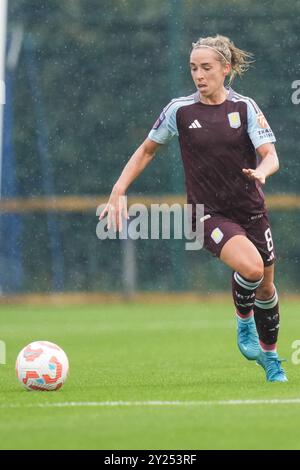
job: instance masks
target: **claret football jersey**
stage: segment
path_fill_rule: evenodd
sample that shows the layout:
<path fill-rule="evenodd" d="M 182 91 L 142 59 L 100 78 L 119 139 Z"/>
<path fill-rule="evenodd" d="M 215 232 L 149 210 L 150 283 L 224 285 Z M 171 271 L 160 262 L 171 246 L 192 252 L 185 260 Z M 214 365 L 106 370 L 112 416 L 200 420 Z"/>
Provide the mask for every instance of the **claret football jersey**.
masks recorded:
<path fill-rule="evenodd" d="M 174 135 L 178 136 L 184 168 L 187 193 L 187 202 L 191 204 L 204 204 L 205 213 L 221 213 L 226 214 L 236 209 L 247 214 L 257 214 L 265 210 L 264 196 L 259 183 L 255 181 L 251 181 L 243 174 L 242 169 L 246 168 L 256 168 L 257 164 L 256 149 L 264 143 L 277 141 L 265 117 L 253 99 L 238 94 L 231 88 L 227 86 L 228 94 L 226 99 L 222 104 L 208 105 L 201 102 L 199 92 L 186 97 L 174 99 L 165 107 L 148 135 L 149 139 L 161 144 L 167 143 Z"/>

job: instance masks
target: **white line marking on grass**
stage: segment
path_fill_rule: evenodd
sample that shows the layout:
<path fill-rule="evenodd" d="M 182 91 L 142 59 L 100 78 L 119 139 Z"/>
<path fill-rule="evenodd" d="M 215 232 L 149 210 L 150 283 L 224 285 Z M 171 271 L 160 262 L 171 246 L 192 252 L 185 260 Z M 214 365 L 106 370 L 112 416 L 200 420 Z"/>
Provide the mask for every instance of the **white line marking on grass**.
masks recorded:
<path fill-rule="evenodd" d="M 255 405 L 271 405 L 294 404 L 300 404 L 300 398 L 296 398 L 292 399 L 280 399 L 236 400 L 206 401 L 117 401 L 95 402 L 67 402 L 57 403 L 15 404 L 0 404 L 0 409 L 9 408 L 61 408 L 84 407 L 145 407 L 180 406 L 184 407 L 203 406 L 232 406 Z"/>

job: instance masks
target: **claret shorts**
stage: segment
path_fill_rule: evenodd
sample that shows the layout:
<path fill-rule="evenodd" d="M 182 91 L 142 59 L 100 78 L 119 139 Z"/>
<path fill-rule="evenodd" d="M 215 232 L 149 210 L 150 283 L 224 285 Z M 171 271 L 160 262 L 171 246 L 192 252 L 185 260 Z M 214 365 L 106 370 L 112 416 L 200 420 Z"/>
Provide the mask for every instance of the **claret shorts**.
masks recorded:
<path fill-rule="evenodd" d="M 244 217 L 242 222 L 233 216 L 225 216 L 221 214 L 208 214 L 203 217 L 204 229 L 204 247 L 215 256 L 219 257 L 222 249 L 226 242 L 234 236 L 237 235 L 244 235 L 254 244 L 262 257 L 265 266 L 271 266 L 275 261 L 276 257 L 269 219 L 267 213 L 266 212 L 256 215 L 249 215 L 249 217 Z"/>

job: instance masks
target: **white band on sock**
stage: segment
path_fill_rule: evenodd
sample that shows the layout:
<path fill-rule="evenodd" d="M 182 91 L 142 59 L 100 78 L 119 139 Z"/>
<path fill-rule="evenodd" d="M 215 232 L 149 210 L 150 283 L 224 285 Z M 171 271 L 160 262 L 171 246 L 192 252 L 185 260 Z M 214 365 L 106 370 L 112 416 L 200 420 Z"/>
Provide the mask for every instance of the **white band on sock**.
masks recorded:
<path fill-rule="evenodd" d="M 278 302 L 278 296 L 276 288 L 275 287 L 275 291 L 273 295 L 270 299 L 266 300 L 263 300 L 255 299 L 255 306 L 256 306 L 262 309 L 270 309 L 276 306 Z"/>
<path fill-rule="evenodd" d="M 254 282 L 245 280 L 239 273 L 235 272 L 234 274 L 234 278 L 237 283 L 243 288 L 247 290 L 255 290 L 261 283 L 263 279 L 263 277 L 259 280 Z"/>

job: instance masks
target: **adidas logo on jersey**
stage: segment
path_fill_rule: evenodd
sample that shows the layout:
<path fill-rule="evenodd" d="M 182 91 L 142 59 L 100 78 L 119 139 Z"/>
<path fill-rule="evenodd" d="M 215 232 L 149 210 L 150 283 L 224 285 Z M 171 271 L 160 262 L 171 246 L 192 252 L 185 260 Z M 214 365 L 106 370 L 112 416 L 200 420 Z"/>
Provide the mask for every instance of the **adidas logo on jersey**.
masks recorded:
<path fill-rule="evenodd" d="M 190 128 L 200 128 L 202 127 L 198 120 L 196 118 L 191 124 L 189 127 Z"/>

